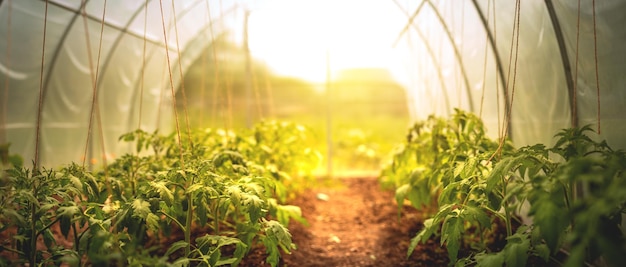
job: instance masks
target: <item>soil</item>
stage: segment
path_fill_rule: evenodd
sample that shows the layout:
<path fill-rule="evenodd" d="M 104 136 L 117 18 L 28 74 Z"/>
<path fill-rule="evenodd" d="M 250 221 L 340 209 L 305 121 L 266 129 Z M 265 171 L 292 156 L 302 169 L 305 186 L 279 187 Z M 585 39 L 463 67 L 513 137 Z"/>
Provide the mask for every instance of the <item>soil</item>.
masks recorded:
<path fill-rule="evenodd" d="M 300 267 L 327 266 L 446 266 L 448 262 L 446 249 L 434 241 L 418 245 L 412 255 L 407 259 L 407 250 L 411 239 L 423 226 L 423 213 L 409 206 L 405 205 L 400 215 L 392 191 L 381 190 L 379 183 L 376 178 L 351 178 L 339 180 L 334 184 L 319 187 L 299 195 L 291 204 L 300 206 L 309 226 L 296 222 L 290 223 L 289 227 L 294 242 L 299 247 L 290 254 L 283 255 L 281 266 L 296 266 Z M 261 247 L 252 251 L 244 260 L 240 266 L 270 266 L 265 263 L 265 252 Z"/>
<path fill-rule="evenodd" d="M 407 252 L 410 241 L 423 227 L 423 222 L 434 210 L 417 210 L 409 205 L 404 205 L 401 213 L 394 199 L 394 192 L 382 189 L 376 177 L 368 178 L 355 178 L 339 179 L 328 182 L 300 194 L 289 203 L 301 207 L 304 218 L 308 221 L 308 226 L 293 220 L 288 227 L 292 235 L 293 242 L 299 247 L 290 254 L 283 254 L 279 266 L 319 267 L 338 266 L 346 267 L 357 266 L 447 266 L 449 261 L 445 247 L 440 244 L 434 237 L 425 244 L 418 244 L 413 253 L 407 258 Z M 271 266 L 265 262 L 266 254 L 261 245 L 251 250 L 239 266 L 248 267 Z M 492 252 L 503 248 L 505 232 L 503 223 L 494 222 L 493 231 L 489 236 L 487 243 Z M 164 249 L 175 240 L 182 238 L 179 234 L 174 234 L 159 241 Z M 550 266 L 545 264 L 538 264 L 534 259 L 529 259 L 528 266 Z M 462 245 L 459 255 L 460 257 L 468 255 L 469 251 Z M 55 236 L 61 236 L 58 226 L 52 228 Z M 42 240 L 38 240 L 38 249 L 45 249 Z M 60 245 L 71 247 L 72 243 L 68 241 Z M 0 236 L 0 241 L 11 238 L 8 236 Z M 0 256 L 5 257 L 7 253 L 1 252 Z M 10 234 L 10 230 L 3 233 Z M 193 231 L 202 233 L 206 231 Z"/>

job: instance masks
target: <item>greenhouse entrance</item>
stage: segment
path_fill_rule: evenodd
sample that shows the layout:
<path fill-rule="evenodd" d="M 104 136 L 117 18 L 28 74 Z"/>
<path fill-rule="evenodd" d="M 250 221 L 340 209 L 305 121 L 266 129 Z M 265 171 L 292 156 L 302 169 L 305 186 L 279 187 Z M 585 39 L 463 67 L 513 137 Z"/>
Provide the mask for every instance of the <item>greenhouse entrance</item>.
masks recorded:
<path fill-rule="evenodd" d="M 497 0 L 338 1 L 250 0 L 0 0 L 0 266 L 508 266 L 610 267 L 623 265 L 626 253 L 626 78 L 626 21 L 624 0 L 547 0 L 543 1 Z"/>

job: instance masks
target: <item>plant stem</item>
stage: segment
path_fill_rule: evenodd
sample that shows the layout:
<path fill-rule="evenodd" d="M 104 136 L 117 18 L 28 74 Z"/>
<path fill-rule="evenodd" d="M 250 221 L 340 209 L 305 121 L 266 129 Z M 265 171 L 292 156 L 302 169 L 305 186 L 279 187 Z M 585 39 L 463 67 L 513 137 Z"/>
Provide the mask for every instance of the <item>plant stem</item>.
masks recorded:
<path fill-rule="evenodd" d="M 568 189 L 566 185 L 562 185 L 565 187 L 564 189 L 566 206 L 568 211 L 571 209 L 571 205 L 570 200 L 570 198 L 572 202 L 574 201 L 575 183 L 576 182 L 572 181 L 570 182 L 569 183 L 569 187 Z M 575 226 L 574 216 L 572 216 L 571 219 L 570 223 L 572 228 Z"/>
<path fill-rule="evenodd" d="M 219 208 L 220 200 L 219 198 L 215 199 L 217 200 L 215 211 L 214 223 L 214 227 L 215 235 L 219 235 L 220 230 L 219 229 Z"/>
<path fill-rule="evenodd" d="M 509 213 L 506 209 L 506 206 L 505 209 L 505 215 L 506 219 L 505 221 L 506 225 L 507 237 L 508 237 L 512 236 L 512 232 L 511 217 Z"/>
<path fill-rule="evenodd" d="M 505 177 L 503 174 L 502 178 L 503 190 L 503 198 L 505 199 L 503 204 L 504 208 L 505 216 L 505 222 L 507 234 L 507 237 L 513 236 L 512 235 L 511 217 L 508 208 L 507 188 L 507 182 Z"/>
<path fill-rule="evenodd" d="M 161 211 L 160 213 L 162 214 L 173 221 L 180 227 L 182 231 L 186 231 L 185 226 L 180 223 L 177 219 L 166 213 Z"/>
<path fill-rule="evenodd" d="M 186 197 L 189 204 L 188 205 L 186 220 L 186 225 L 184 231 L 185 237 L 185 241 L 187 244 L 185 248 L 185 256 L 189 256 L 191 249 L 191 231 L 193 215 L 193 204 L 192 193 L 186 193 Z"/>
<path fill-rule="evenodd" d="M 56 219 L 47 225 L 43 227 L 43 228 L 36 232 L 36 236 L 38 236 L 42 234 L 42 233 L 53 225 L 60 220 L 58 217 Z"/>
<path fill-rule="evenodd" d="M 478 224 L 478 226 L 480 241 L 481 249 L 485 250 L 487 246 L 485 242 L 484 235 L 484 230 L 482 226 L 483 225 Z"/>
<path fill-rule="evenodd" d="M 20 256 L 24 256 L 25 255 L 23 251 L 20 251 L 16 249 L 14 249 L 10 247 L 8 247 L 0 246 L 0 247 L 2 250 L 17 254 Z"/>
<path fill-rule="evenodd" d="M 37 238 L 38 234 L 36 230 L 36 221 L 38 220 L 37 211 L 37 206 L 35 202 L 30 202 L 30 207 L 31 211 L 30 218 L 31 216 L 30 227 L 30 248 L 28 254 L 30 266 L 35 266 L 36 260 L 36 248 Z M 34 169 L 30 176 L 31 177 L 26 176 L 26 178 L 30 178 L 32 183 L 32 193 L 36 202 L 38 202 L 37 196 L 38 192 L 37 181 L 40 177 L 38 177 L 40 173 L 38 169 Z"/>
<path fill-rule="evenodd" d="M 131 186 L 132 196 L 135 197 L 137 196 L 136 191 L 136 185 L 135 170 L 131 170 L 130 173 L 130 180 Z M 133 168 L 132 165 L 134 165 L 134 160 L 131 160 L 131 169 Z"/>
<path fill-rule="evenodd" d="M 506 220 L 506 217 L 498 212 L 488 207 L 484 206 L 483 208 L 487 210 L 488 211 L 489 211 L 499 218 L 503 220 Z"/>
<path fill-rule="evenodd" d="M 35 203 L 31 203 L 31 223 L 30 228 L 31 226 L 30 244 L 29 259 L 30 266 L 36 266 L 36 249 L 37 233 L 35 229 L 36 227 L 36 210 Z"/>
<path fill-rule="evenodd" d="M 74 244 L 75 250 L 78 254 L 79 250 L 79 239 L 76 227 L 76 223 L 72 223 L 72 227 L 74 238 Z M 80 256 L 79 259 L 79 264 L 77 265 L 80 265 Z"/>

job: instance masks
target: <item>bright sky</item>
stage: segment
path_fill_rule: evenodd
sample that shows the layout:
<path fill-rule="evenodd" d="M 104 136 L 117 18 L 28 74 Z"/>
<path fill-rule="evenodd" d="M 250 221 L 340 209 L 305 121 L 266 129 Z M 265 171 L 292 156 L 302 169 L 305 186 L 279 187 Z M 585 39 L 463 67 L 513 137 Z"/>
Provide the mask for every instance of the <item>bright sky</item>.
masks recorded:
<path fill-rule="evenodd" d="M 326 54 L 329 53 L 331 73 L 335 73 L 341 69 L 365 67 L 398 67 L 399 63 L 392 49 L 393 43 L 406 23 L 408 19 L 392 1 L 324 0 L 311 1 L 297 0 L 269 0 L 252 8 L 249 19 L 249 43 L 252 55 L 268 64 L 276 74 L 298 77 L 315 82 L 324 82 L 326 78 Z"/>

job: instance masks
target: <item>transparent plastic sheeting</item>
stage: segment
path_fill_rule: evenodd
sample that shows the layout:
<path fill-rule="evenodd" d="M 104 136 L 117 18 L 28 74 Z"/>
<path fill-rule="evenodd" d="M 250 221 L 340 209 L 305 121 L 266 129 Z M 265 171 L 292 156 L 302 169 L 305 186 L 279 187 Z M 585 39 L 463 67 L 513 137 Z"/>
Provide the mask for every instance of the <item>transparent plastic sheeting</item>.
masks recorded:
<path fill-rule="evenodd" d="M 184 72 L 211 41 L 211 28 L 215 37 L 225 29 L 237 30 L 242 28 L 241 12 L 231 1 L 208 8 L 206 1 L 175 1 L 173 10 L 171 0 L 162 1 L 163 17 L 159 1 L 107 0 L 97 77 L 97 93 L 100 123 L 95 115 L 92 121 L 91 140 L 87 146 L 88 128 L 92 106 L 93 90 L 92 68 L 95 75 L 105 1 L 86 1 L 87 20 L 82 15 L 81 0 L 49 0 L 48 6 L 42 88 L 42 103 L 40 139 L 40 165 L 53 167 L 73 161 L 81 162 L 86 151 L 89 162 L 101 164 L 103 155 L 110 159 L 129 151 L 130 147 L 120 144 L 117 137 L 140 127 L 150 132 L 156 129 L 165 134 L 173 130 L 172 96 L 167 63 L 162 21 L 165 22 L 174 89 L 180 81 L 177 43 L 180 47 L 181 65 Z M 0 133 L 0 143 L 11 142 L 10 150 L 23 156 L 27 164 L 34 158 L 44 30 L 45 2 L 32 0 L 26 1 L 0 1 L 0 76 L 2 115 L 4 119 Z M 178 29 L 177 39 L 174 25 L 174 9 Z M 144 65 L 144 30 L 146 42 Z M 210 23 L 209 10 L 214 23 Z M 7 77 L 9 85 L 5 95 Z M 10 30 L 8 22 L 10 13 Z"/>
<path fill-rule="evenodd" d="M 595 130 L 601 122 L 599 139 L 606 139 L 613 148 L 626 149 L 626 54 L 626 0 L 595 0 L 596 23 L 594 28 L 592 0 L 580 0 L 580 18 L 577 0 L 520 0 L 519 41 L 514 36 L 516 0 L 475 0 L 453 1 L 422 0 L 412 1 L 386 1 L 409 14 L 416 14 L 407 30 L 395 45 L 406 75 L 396 77 L 406 88 L 410 96 L 408 105 L 414 120 L 424 119 L 431 114 L 448 117 L 457 107 L 480 115 L 486 123 L 490 137 L 497 137 L 502 127 L 507 103 L 513 104 L 509 134 L 517 146 L 540 143 L 553 145 L 555 132 L 572 125 L 572 99 L 569 90 L 575 86 L 577 125 L 591 124 Z M 107 156 L 111 158 L 131 149 L 117 142 L 119 136 L 138 127 L 141 112 L 141 129 L 166 133 L 172 130 L 172 103 L 162 20 L 166 23 L 167 41 L 175 89 L 179 82 L 178 51 L 180 47 L 182 71 L 186 70 L 189 65 L 211 41 L 211 27 L 215 36 L 227 30 L 237 37 L 241 36 L 246 1 L 175 0 L 172 10 L 172 0 L 145 1 L 108 0 L 104 22 L 97 88 L 102 130 L 94 125 L 92 142 L 87 146 L 88 158 L 100 159 L 102 154 L 100 142 L 102 135 Z M 43 73 L 40 162 L 45 166 L 54 166 L 72 161 L 81 161 L 86 145 L 93 86 L 90 70 L 96 67 L 104 0 L 87 1 L 87 20 L 79 13 L 81 0 L 49 0 Z M 0 98 L 1 102 L 0 143 L 11 142 L 11 152 L 23 155 L 28 162 L 34 153 L 40 81 L 45 2 L 36 0 L 0 1 Z M 174 9 L 177 15 L 178 39 L 174 31 Z M 143 65 L 144 30 L 146 38 L 146 61 Z M 596 71 L 599 77 L 600 100 L 597 96 Z M 405 24 L 387 30 L 400 33 Z M 147 24 L 144 8 L 147 1 Z M 575 83 L 568 87 L 568 78 Z M 209 11 L 214 22 L 210 24 Z M 360 12 L 356 5 L 353 12 Z"/>
<path fill-rule="evenodd" d="M 407 13 L 413 14 L 418 10 L 410 29 L 399 44 L 413 53 L 405 59 L 412 102 L 412 111 L 415 119 L 423 119 L 432 113 L 442 116 L 450 115 L 456 106 L 480 114 L 488 127 L 488 134 L 497 138 L 505 113 L 504 87 L 508 84 L 508 103 L 512 102 L 512 118 L 509 132 L 516 146 L 543 143 L 549 145 L 555 144 L 554 134 L 572 125 L 571 106 L 565 69 L 571 70 L 571 80 L 575 80 L 577 114 L 579 126 L 590 124 L 594 130 L 598 131 L 598 105 L 600 109 L 600 135 L 596 139 L 604 139 L 614 148 L 626 149 L 626 74 L 626 26 L 626 1 L 620 0 L 595 1 L 597 54 L 600 94 L 599 105 L 597 96 L 593 11 L 591 0 L 581 0 L 580 24 L 578 28 L 578 1 L 557 0 L 547 1 L 521 1 L 519 25 L 519 42 L 512 40 L 516 1 L 479 0 L 474 1 L 399 1 Z M 550 2 L 554 8 L 555 18 L 561 29 L 560 33 L 556 31 L 547 7 Z M 562 58 L 558 39 L 559 33 L 562 37 L 569 66 Z M 498 72 L 496 50 L 500 59 L 503 76 Z M 489 41 L 486 29 L 490 32 L 495 42 L 495 50 Z M 515 59 L 517 67 L 514 75 Z"/>

